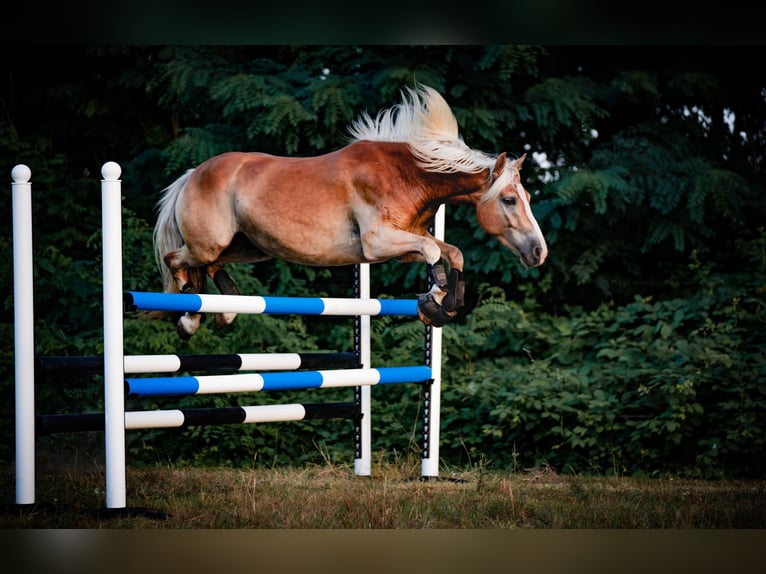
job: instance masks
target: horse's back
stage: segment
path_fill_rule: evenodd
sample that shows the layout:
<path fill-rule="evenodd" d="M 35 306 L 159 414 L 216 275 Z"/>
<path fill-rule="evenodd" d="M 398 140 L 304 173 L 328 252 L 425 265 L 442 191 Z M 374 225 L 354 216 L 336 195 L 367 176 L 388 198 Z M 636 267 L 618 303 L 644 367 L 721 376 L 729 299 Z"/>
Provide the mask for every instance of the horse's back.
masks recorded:
<path fill-rule="evenodd" d="M 409 174 L 418 171 L 407 143 L 359 141 L 323 155 L 303 157 L 287 157 L 258 152 L 225 152 L 202 162 L 192 173 L 190 184 L 199 188 L 194 192 L 217 193 L 239 189 L 254 193 L 279 195 L 294 190 L 292 199 L 300 201 L 301 197 L 297 190 L 307 190 L 308 199 L 316 197 L 317 192 L 327 199 L 350 200 L 348 194 L 357 191 L 361 187 L 375 187 L 381 194 L 387 186 L 380 182 L 395 183 L 405 173 Z"/>
<path fill-rule="evenodd" d="M 229 186 L 232 178 L 236 178 L 243 166 L 247 166 L 251 169 L 270 163 L 276 156 L 257 152 L 226 152 L 207 159 L 194 169 L 189 180 L 190 193 L 224 193 Z"/>
<path fill-rule="evenodd" d="M 273 257 L 310 265 L 343 265 L 365 261 L 359 235 L 367 230 L 373 233 L 381 223 L 412 231 L 420 227 L 421 215 L 411 193 L 420 187 L 415 181 L 424 173 L 417 168 L 406 143 L 360 141 L 324 155 L 305 157 L 286 157 L 254 152 L 228 152 L 209 159 L 196 168 L 189 180 L 178 217 L 186 235 L 210 244 L 213 251 L 240 232 L 257 248 Z"/>

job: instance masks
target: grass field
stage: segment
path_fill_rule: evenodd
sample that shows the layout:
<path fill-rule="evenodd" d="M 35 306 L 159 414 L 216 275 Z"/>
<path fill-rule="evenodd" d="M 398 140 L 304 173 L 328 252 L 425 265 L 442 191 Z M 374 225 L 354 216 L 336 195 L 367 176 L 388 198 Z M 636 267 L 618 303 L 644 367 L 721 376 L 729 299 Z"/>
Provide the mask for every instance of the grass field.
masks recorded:
<path fill-rule="evenodd" d="M 766 527 L 766 481 L 703 481 L 673 478 L 653 479 L 572 476 L 541 470 L 512 473 L 475 468 L 427 481 L 419 480 L 419 460 L 375 466 L 372 477 L 355 477 L 351 467 L 328 464 L 295 469 L 226 469 L 178 468 L 128 469 L 128 507 L 152 509 L 166 516 L 99 513 L 105 503 L 103 470 L 61 469 L 38 472 L 36 492 L 38 504 L 24 508 L 14 507 L 15 479 L 12 469 L 2 470 L 2 503 L 5 510 L 0 518 L 0 529 L 49 528 L 233 529 L 246 528 L 271 529 L 721 529 L 758 529 Z"/>

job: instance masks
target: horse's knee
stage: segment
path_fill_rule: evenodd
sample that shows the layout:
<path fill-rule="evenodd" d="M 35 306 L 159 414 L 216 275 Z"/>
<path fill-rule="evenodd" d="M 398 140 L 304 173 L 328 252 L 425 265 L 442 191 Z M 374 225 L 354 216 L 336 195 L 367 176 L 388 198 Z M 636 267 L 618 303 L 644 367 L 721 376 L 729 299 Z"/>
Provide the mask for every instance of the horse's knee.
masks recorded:
<path fill-rule="evenodd" d="M 458 269 L 462 270 L 464 266 L 464 258 L 460 249 L 452 245 L 445 243 L 440 244 L 442 256 L 448 263 L 451 269 Z"/>

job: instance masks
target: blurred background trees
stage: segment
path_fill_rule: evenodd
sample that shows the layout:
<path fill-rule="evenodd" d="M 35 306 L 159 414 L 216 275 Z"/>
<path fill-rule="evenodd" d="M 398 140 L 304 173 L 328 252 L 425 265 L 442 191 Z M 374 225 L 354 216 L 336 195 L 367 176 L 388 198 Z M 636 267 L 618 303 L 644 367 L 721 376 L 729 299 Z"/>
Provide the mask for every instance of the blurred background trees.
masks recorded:
<path fill-rule="evenodd" d="M 762 47 L 548 46 L 222 46 L 59 47 L 27 52 L 5 50 L 0 81 L 0 152 L 7 174 L 18 162 L 31 166 L 35 224 L 37 353 L 42 354 L 98 354 L 100 350 L 100 166 L 111 159 L 123 166 L 125 274 L 128 289 L 159 290 L 160 282 L 151 249 L 154 206 L 163 187 L 208 157 L 231 149 L 314 156 L 346 145 L 348 124 L 363 111 L 373 114 L 400 101 L 399 89 L 416 81 L 435 87 L 451 103 L 467 145 L 490 153 L 529 154 L 522 175 L 551 251 L 545 266 L 529 271 L 479 229 L 469 208 L 448 209 L 447 236 L 465 252 L 469 301 L 463 316 L 448 328 L 443 405 L 443 456 L 446 464 L 475 464 L 479 459 L 512 469 L 548 464 L 562 471 L 632 473 L 689 472 L 716 475 L 762 475 L 766 392 L 764 301 L 766 254 L 766 196 L 764 192 L 764 132 L 766 128 L 766 73 L 751 64 L 764 56 Z M 131 439 L 132 461 L 223 464 L 292 463 L 329 456 L 351 460 L 350 423 L 190 428 L 186 441 L 167 431 L 141 431 Z M 232 328 L 217 334 L 209 323 L 188 343 L 178 341 L 171 322 L 126 319 L 126 341 L 130 353 L 349 350 L 349 321 L 241 316 Z M 350 295 L 349 269 L 316 269 L 272 262 L 231 268 L 244 292 L 281 295 Z M 375 389 L 375 448 L 388 453 L 418 448 L 419 388 Z M 0 235 L 2 275 L 0 384 L 9 398 L 13 392 L 12 276 L 10 187 L 1 188 L 5 221 Z M 376 364 L 420 362 L 420 327 L 402 321 L 376 320 Z M 39 412 L 80 412 L 100 409 L 100 381 L 40 385 Z M 390 262 L 373 268 L 376 295 L 409 297 L 423 289 L 424 267 Z M 1 460 L 12 461 L 12 404 L 3 404 Z M 283 397 L 224 396 L 206 399 L 205 405 L 282 401 Z"/>

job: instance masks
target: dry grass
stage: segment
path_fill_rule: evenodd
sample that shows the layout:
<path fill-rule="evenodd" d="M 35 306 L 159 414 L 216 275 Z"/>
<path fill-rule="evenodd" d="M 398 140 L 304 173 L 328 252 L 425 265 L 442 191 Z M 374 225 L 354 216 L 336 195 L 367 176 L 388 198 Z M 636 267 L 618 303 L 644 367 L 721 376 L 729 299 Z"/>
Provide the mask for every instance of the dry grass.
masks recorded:
<path fill-rule="evenodd" d="M 14 472 L 2 471 L 4 513 L 0 517 L 1 528 L 171 528 L 350 529 L 465 529 L 548 528 L 553 529 L 588 528 L 635 529 L 674 528 L 766 528 L 766 481 L 702 481 L 675 479 L 600 478 L 558 475 L 548 470 L 514 473 L 475 469 L 435 481 L 418 481 L 419 461 L 410 461 L 393 465 L 381 464 L 374 468 L 372 478 L 354 476 L 352 468 L 332 465 L 312 466 L 300 469 L 195 469 L 190 468 L 128 469 L 128 505 L 167 512 L 165 520 L 138 515 L 98 515 L 105 502 L 103 472 L 97 469 L 90 471 L 53 470 L 38 474 L 37 499 L 41 502 L 31 508 L 18 509 L 14 505 Z"/>

